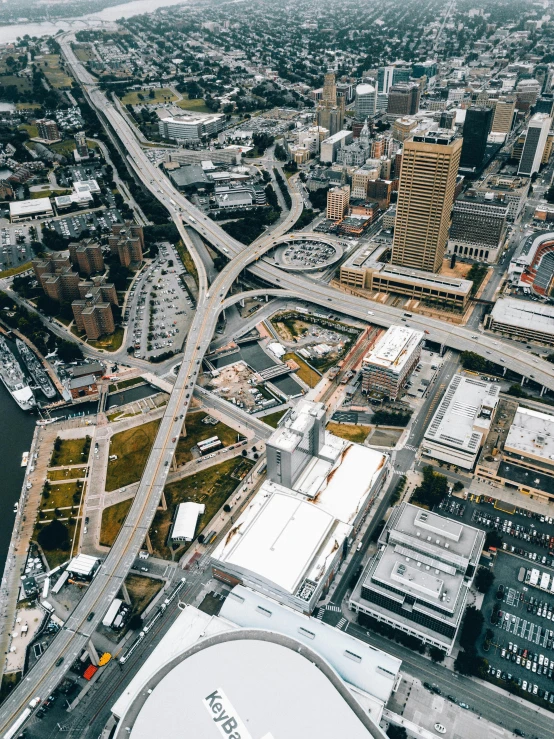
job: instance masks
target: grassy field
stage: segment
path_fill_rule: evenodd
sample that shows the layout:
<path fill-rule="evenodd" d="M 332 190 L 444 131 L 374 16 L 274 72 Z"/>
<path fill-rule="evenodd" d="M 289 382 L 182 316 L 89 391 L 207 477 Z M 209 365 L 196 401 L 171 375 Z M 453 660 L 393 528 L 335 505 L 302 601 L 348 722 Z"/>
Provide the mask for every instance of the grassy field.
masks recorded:
<path fill-rule="evenodd" d="M 35 110 L 41 108 L 41 105 L 38 103 L 16 103 L 16 109 L 19 110 Z"/>
<path fill-rule="evenodd" d="M 126 579 L 125 582 L 134 613 L 141 614 L 155 596 L 163 587 L 163 581 L 139 575 L 129 574 Z"/>
<path fill-rule="evenodd" d="M 16 86 L 19 92 L 31 92 L 31 84 L 29 80 L 25 77 L 18 77 L 14 75 L 2 75 L 0 78 L 0 86 Z"/>
<path fill-rule="evenodd" d="M 113 334 L 106 336 L 94 341 L 89 339 L 88 344 L 94 348 L 112 352 L 116 351 L 121 347 L 124 336 L 124 331 L 123 327 L 117 326 Z"/>
<path fill-rule="evenodd" d="M 217 435 L 220 439 L 225 447 L 237 442 L 237 432 L 233 429 L 221 422 L 214 425 L 206 424 L 202 422 L 209 414 L 202 412 L 187 413 L 185 424 L 186 432 L 186 436 L 179 439 L 176 450 L 177 465 L 184 464 L 193 458 L 191 450 L 198 442 Z"/>
<path fill-rule="evenodd" d="M 76 144 L 74 140 L 70 140 L 68 139 L 51 144 L 49 147 L 51 150 L 60 155 L 68 157 L 71 156 L 76 147 Z"/>
<path fill-rule="evenodd" d="M 110 384 L 109 389 L 110 393 L 119 391 L 125 388 L 131 387 L 144 382 L 144 378 L 140 377 L 132 378 L 126 380 L 120 381 Z"/>
<path fill-rule="evenodd" d="M 80 467 L 78 468 L 71 468 L 52 470 L 48 470 L 47 476 L 50 481 L 61 481 L 71 479 L 84 478 L 86 475 L 87 467 Z"/>
<path fill-rule="evenodd" d="M 178 99 L 171 90 L 167 88 L 156 88 L 152 91 L 154 92 L 154 97 L 150 97 L 150 90 L 143 89 L 126 93 L 121 99 L 121 101 L 124 105 L 151 104 L 158 104 L 164 102 L 173 102 Z"/>
<path fill-rule="evenodd" d="M 94 59 L 94 55 L 92 51 L 89 47 L 82 45 L 73 45 L 73 48 L 75 55 L 79 61 L 84 62 L 90 61 Z"/>
<path fill-rule="evenodd" d="M 0 701 L 3 701 L 20 681 L 23 673 L 20 671 L 12 673 L 8 673 L 3 675 L 0 689 Z"/>
<path fill-rule="evenodd" d="M 276 412 L 259 418 L 261 420 L 268 425 L 273 428 L 277 428 L 278 423 L 285 413 L 287 412 L 288 408 Z"/>
<path fill-rule="evenodd" d="M 178 253 L 184 266 L 189 274 L 192 276 L 198 286 L 198 275 L 196 267 L 192 258 L 189 252 L 184 245 L 181 240 L 177 243 L 176 248 Z"/>
<path fill-rule="evenodd" d="M 42 496 L 40 508 L 43 510 L 47 509 L 64 508 L 72 507 L 74 505 L 73 501 L 73 495 L 79 491 L 75 482 L 67 483 L 54 484 L 50 486 L 50 494 L 48 498 Z M 67 511 L 63 511 L 63 517 L 69 514 Z M 48 519 L 53 517 L 52 514 L 46 514 Z M 74 504 L 78 507 L 78 503 Z"/>
<path fill-rule="evenodd" d="M 294 353 L 288 353 L 284 355 L 284 361 L 291 359 L 298 364 L 300 368 L 294 373 L 311 388 L 315 387 L 322 377 L 306 363 L 301 357 Z"/>
<path fill-rule="evenodd" d="M 156 420 L 116 434 L 112 438 L 110 448 L 110 455 L 117 455 L 118 459 L 109 461 L 108 465 L 106 483 L 106 491 L 111 491 L 135 482 L 140 479 L 157 432 L 160 421 Z"/>
<path fill-rule="evenodd" d="M 83 437 L 76 439 L 62 439 L 60 447 L 58 451 L 54 451 L 49 465 L 55 467 L 60 467 L 71 464 L 86 463 L 88 459 L 88 454 L 83 453 L 86 441 Z"/>
<path fill-rule="evenodd" d="M 45 189 L 43 190 L 30 192 L 30 199 L 37 199 L 46 197 L 59 196 L 71 193 L 71 190 L 55 190 Z"/>
<path fill-rule="evenodd" d="M 30 138 L 38 137 L 39 133 L 37 124 L 20 124 L 18 127 L 19 130 L 23 130 L 27 132 Z"/>
<path fill-rule="evenodd" d="M 108 422 L 113 422 L 117 420 L 121 420 L 125 418 L 133 417 L 141 414 L 141 411 L 124 413 L 121 412 L 121 409 L 118 408 L 116 411 L 107 415 Z"/>
<path fill-rule="evenodd" d="M 177 102 L 176 105 L 184 110 L 193 111 L 197 113 L 211 113 L 210 109 L 206 106 L 204 100 L 200 98 L 196 99 L 190 99 L 186 96 L 184 96 L 183 99 Z"/>
<path fill-rule="evenodd" d="M 99 541 L 100 545 L 111 547 L 115 540 L 127 515 L 132 503 L 132 498 L 108 507 L 104 509 L 102 516 L 101 528 Z"/>
<path fill-rule="evenodd" d="M 154 519 L 150 533 L 151 542 L 156 554 L 163 557 L 171 557 L 172 552 L 167 542 L 168 536 L 174 516 L 176 506 L 180 503 L 190 501 L 202 503 L 206 506 L 204 514 L 199 518 L 196 535 L 200 534 L 210 522 L 213 517 L 234 491 L 242 478 L 246 475 L 252 466 L 252 462 L 241 457 L 226 461 L 166 486 L 165 491 L 167 506 L 167 510 L 158 510 Z M 175 557 L 180 556 L 190 544 L 180 545 L 175 549 Z"/>
<path fill-rule="evenodd" d="M 329 422 L 326 427 L 327 430 L 334 435 L 347 440 L 358 443 L 362 443 L 371 431 L 371 426 L 359 425 L 352 425 Z"/>
<path fill-rule="evenodd" d="M 72 82 L 72 78 L 70 77 L 61 69 L 59 64 L 60 58 L 58 54 L 47 54 L 35 59 L 38 67 L 42 70 L 51 86 L 56 89 L 67 89 L 71 88 Z"/>
<path fill-rule="evenodd" d="M 8 277 L 16 275 L 26 271 L 31 267 L 31 262 L 26 262 L 22 264 L 0 272 L 0 278 Z"/>

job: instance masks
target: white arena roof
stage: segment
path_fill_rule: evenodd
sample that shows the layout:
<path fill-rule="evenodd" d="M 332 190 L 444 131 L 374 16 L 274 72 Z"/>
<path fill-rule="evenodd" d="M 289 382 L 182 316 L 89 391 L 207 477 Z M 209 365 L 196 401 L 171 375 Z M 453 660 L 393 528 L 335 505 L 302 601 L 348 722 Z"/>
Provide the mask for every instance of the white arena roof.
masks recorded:
<path fill-rule="evenodd" d="M 304 739 L 315 736 L 319 739 L 346 737 L 350 739 L 385 738 L 384 732 L 374 723 L 327 661 L 311 648 L 283 635 L 256 629 L 242 630 L 224 620 L 202 614 L 195 625 L 197 610 L 188 606 L 179 621 L 191 610 L 191 628 L 196 634 L 199 627 L 207 628 L 208 634 L 200 633 L 194 641 L 177 642 L 180 652 L 173 660 L 167 650 L 162 662 L 144 671 L 151 659 L 156 657 L 156 650 L 125 691 L 126 701 L 119 700 L 112 711 L 121 718 L 115 737 L 137 739 L 186 736 L 196 739 L 219 739 L 232 733 L 223 731 L 223 722 L 214 720 L 224 712 L 240 739 Z M 211 629 L 212 621 L 219 621 L 221 626 Z"/>

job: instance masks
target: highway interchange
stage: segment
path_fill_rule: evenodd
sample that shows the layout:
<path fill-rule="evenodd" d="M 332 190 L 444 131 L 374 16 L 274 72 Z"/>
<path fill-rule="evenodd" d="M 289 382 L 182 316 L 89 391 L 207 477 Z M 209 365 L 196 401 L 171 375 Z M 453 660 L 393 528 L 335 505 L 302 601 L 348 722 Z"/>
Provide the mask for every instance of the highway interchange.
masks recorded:
<path fill-rule="evenodd" d="M 53 691 L 89 640 L 134 563 L 155 514 L 204 355 L 210 345 L 221 310 L 250 294 L 273 294 L 301 299 L 385 327 L 401 321 L 402 311 L 388 306 L 372 303 L 299 275 L 287 273 L 265 262 L 261 257 L 294 225 L 302 210 L 302 195 L 292 188 L 293 206 L 285 218 L 269 233 L 265 234 L 248 247 L 233 239 L 178 192 L 158 169 L 148 160 L 132 128 L 96 86 L 96 82 L 76 59 L 71 48 L 71 34 L 58 37 L 64 56 L 91 103 L 119 138 L 131 164 L 144 185 L 168 210 L 194 260 L 199 280 L 198 305 L 185 347 L 184 356 L 153 447 L 131 508 L 121 532 L 92 583 L 41 660 L 39 668 L 33 668 L 0 707 L 0 731 L 5 732 L 34 697 L 44 698 Z M 554 366 L 525 352 L 514 355 L 514 347 L 508 343 L 438 320 L 414 315 L 409 318 L 408 325 L 426 331 L 429 339 L 459 351 L 472 350 L 527 377 L 531 376 L 546 387 L 554 390 Z M 204 239 L 231 260 L 209 286 L 204 265 L 186 228 L 194 228 Z M 227 297 L 228 291 L 244 268 L 275 288 Z"/>

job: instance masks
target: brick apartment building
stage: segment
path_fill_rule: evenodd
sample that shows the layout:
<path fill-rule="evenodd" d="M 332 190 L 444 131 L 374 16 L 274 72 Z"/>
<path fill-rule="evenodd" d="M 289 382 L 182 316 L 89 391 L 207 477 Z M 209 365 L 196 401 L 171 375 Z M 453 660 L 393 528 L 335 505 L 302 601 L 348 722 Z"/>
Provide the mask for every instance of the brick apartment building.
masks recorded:
<path fill-rule="evenodd" d="M 112 307 L 118 305 L 116 289 L 112 283 L 106 283 L 99 280 L 93 281 L 81 281 L 79 285 L 80 299 L 72 302 L 72 308 L 75 321 L 78 331 L 85 331 L 88 339 L 95 340 L 101 336 L 113 333 L 115 329 Z"/>
<path fill-rule="evenodd" d="M 80 298 L 79 288 L 80 276 L 71 269 L 71 264 L 69 258 L 59 253 L 54 253 L 47 259 L 32 259 L 32 266 L 37 280 L 48 297 L 59 302 L 68 302 Z"/>
<path fill-rule="evenodd" d="M 69 258 L 72 265 L 81 274 L 85 274 L 88 276 L 98 273 L 103 273 L 105 269 L 104 260 L 100 244 L 92 239 L 86 239 L 80 242 L 74 242 L 69 245 Z"/>
<path fill-rule="evenodd" d="M 139 266 L 142 261 L 144 246 L 144 240 L 143 227 L 130 221 L 120 224 L 113 224 L 112 229 L 112 234 L 107 238 L 111 253 L 118 256 L 122 265 L 126 267 L 134 267 Z"/>

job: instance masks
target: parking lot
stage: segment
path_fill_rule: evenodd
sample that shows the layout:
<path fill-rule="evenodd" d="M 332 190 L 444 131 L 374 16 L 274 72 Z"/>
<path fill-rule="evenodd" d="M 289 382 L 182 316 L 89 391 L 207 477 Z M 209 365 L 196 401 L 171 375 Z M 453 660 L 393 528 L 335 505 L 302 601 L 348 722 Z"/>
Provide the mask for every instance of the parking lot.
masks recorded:
<path fill-rule="evenodd" d="M 0 266 L 2 270 L 17 266 L 29 260 L 34 256 L 30 245 L 29 226 L 20 224 L 6 224 L 6 225 L 0 229 L 0 240 L 1 244 L 0 259 Z"/>
<path fill-rule="evenodd" d="M 112 224 L 124 221 L 117 208 L 110 208 L 105 210 L 97 210 L 93 212 L 81 213 L 72 213 L 63 218 L 51 219 L 42 223 L 43 227 L 55 229 L 60 235 L 66 238 L 73 238 L 78 239 L 83 231 L 88 230 L 91 236 L 99 235 L 111 232 Z"/>
<path fill-rule="evenodd" d="M 494 507 L 494 499 L 481 497 L 480 504 L 470 499 L 464 500 L 452 496 L 436 509 L 441 514 L 488 531 L 496 531 L 502 539 L 494 563 L 493 572 L 496 580 L 484 598 L 481 610 L 485 619 L 482 636 L 476 645 L 481 655 L 489 661 L 489 677 L 502 684 L 508 681 L 516 682 L 524 696 L 534 695 L 541 705 L 547 705 L 554 709 L 554 591 L 544 592 L 528 583 L 530 570 L 535 568 L 554 577 L 554 553 L 550 550 L 552 519 L 518 508 L 512 513 L 507 513 Z M 487 645 L 486 630 L 492 630 L 492 637 Z"/>
<path fill-rule="evenodd" d="M 128 343 L 133 344 L 136 358 L 148 358 L 170 351 L 179 351 L 185 339 L 193 317 L 195 307 L 181 280 L 181 275 L 186 273 L 172 245 L 164 244 L 160 249 L 158 257 L 144 269 L 131 287 L 124 312 L 124 325 L 128 326 Z"/>

